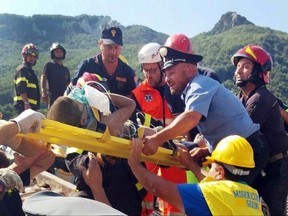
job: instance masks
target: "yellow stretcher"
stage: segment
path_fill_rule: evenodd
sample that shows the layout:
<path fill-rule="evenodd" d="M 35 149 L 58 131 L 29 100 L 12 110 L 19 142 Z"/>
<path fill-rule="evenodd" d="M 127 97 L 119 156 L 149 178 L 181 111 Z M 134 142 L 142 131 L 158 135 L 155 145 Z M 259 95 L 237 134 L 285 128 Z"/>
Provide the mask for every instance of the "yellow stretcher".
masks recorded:
<path fill-rule="evenodd" d="M 129 154 L 131 146 L 131 141 L 129 140 L 112 136 L 108 133 L 101 133 L 75 127 L 69 125 L 54 121 L 46 119 L 42 121 L 44 128 L 41 129 L 39 133 L 19 134 L 17 135 L 19 136 L 32 139 L 55 144 L 64 145 L 70 147 L 74 147 L 89 151 L 123 158 L 127 158 Z M 154 155 L 150 156 L 142 155 L 141 160 L 150 162 L 161 165 L 182 167 L 182 166 L 173 155 L 173 151 L 171 150 L 160 147 Z M 139 133 L 143 133 L 140 128 L 138 132 L 139 136 L 142 137 Z"/>

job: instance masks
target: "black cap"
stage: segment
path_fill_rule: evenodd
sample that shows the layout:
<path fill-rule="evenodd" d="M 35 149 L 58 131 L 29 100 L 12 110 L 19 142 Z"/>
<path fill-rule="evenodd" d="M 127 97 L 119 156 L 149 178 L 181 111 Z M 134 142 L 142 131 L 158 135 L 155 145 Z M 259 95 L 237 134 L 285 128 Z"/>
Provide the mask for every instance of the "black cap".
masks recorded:
<path fill-rule="evenodd" d="M 192 54 L 181 52 L 171 48 L 164 46 L 163 45 L 160 49 L 160 55 L 161 55 L 163 59 L 164 65 L 162 69 L 164 70 L 177 64 L 182 62 L 187 63 L 197 64 L 199 62 L 203 59 L 203 56 L 199 55 Z"/>
<path fill-rule="evenodd" d="M 122 36 L 122 32 L 120 28 L 116 27 L 110 27 L 112 28 L 105 29 L 102 31 L 102 35 L 101 38 L 104 44 L 117 44 L 121 46 L 123 46 Z"/>

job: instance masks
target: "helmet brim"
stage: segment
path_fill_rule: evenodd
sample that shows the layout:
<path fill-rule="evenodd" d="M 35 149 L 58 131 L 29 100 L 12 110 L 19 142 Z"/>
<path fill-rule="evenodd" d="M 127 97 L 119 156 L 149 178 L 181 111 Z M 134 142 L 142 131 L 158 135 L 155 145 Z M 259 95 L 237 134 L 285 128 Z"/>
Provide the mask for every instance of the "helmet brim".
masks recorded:
<path fill-rule="evenodd" d="M 198 62 L 202 61 L 203 57 L 204 56 L 193 54 L 185 53 L 165 46 L 161 46 L 160 49 L 160 54 L 163 59 L 164 65 L 162 69 L 164 70 L 177 64 L 182 63 L 191 63 L 197 65 Z"/>

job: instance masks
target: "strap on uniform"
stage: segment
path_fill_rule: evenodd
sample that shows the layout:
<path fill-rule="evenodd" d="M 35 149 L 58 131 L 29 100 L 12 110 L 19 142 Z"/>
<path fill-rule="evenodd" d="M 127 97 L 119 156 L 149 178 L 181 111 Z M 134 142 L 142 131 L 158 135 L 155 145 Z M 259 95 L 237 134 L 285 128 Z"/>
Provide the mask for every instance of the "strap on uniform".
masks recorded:
<path fill-rule="evenodd" d="M 274 155 L 270 157 L 269 162 L 269 163 L 273 163 L 277 161 L 278 160 L 285 159 L 283 158 L 288 158 L 288 151 L 284 152 L 282 152 Z"/>
<path fill-rule="evenodd" d="M 110 132 L 109 131 L 108 127 L 106 127 L 105 132 L 104 132 L 102 137 L 101 140 L 102 141 L 104 141 L 105 142 L 110 140 L 111 136 Z"/>
<path fill-rule="evenodd" d="M 143 189 L 143 187 L 138 181 L 135 185 L 138 191 L 139 191 Z"/>
<path fill-rule="evenodd" d="M 92 109 L 92 113 L 93 111 L 94 116 L 98 122 L 99 120 L 100 122 L 100 117 L 99 110 L 97 108 L 93 107 L 91 107 Z"/>
<path fill-rule="evenodd" d="M 66 155 L 73 153 L 78 153 L 80 156 L 82 154 L 84 150 L 80 149 L 81 148 L 72 147 L 68 147 L 66 150 Z"/>
<path fill-rule="evenodd" d="M 149 127 L 150 125 L 152 116 L 146 113 L 144 113 L 144 118 L 145 120 L 143 126 Z"/>

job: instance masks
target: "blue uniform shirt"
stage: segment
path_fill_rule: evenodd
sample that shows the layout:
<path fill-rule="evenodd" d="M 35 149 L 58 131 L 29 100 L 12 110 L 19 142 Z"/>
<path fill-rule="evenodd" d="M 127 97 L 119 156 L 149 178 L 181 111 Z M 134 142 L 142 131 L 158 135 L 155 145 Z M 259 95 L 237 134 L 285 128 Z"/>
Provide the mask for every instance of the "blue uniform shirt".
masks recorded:
<path fill-rule="evenodd" d="M 218 82 L 203 75 L 198 75 L 192 79 L 183 92 L 185 103 L 185 111 L 194 111 L 199 113 L 203 116 L 198 125 L 198 129 L 204 136 L 208 143 L 208 148 L 211 153 L 215 148 L 217 143 L 226 136 L 235 134 L 246 138 L 255 132 L 259 129 L 259 125 L 253 123 L 247 112 L 237 97 L 233 93 Z"/>

